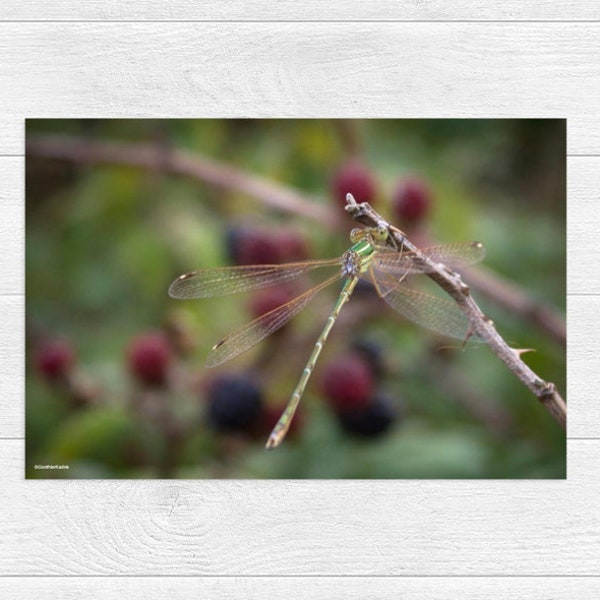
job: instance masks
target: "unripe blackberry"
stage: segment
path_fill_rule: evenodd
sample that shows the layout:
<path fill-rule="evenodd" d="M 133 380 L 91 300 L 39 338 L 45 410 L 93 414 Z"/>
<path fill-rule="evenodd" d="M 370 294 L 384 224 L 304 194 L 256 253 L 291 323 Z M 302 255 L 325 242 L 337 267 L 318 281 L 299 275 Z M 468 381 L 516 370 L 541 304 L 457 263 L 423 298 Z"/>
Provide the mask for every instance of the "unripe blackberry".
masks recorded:
<path fill-rule="evenodd" d="M 236 263 L 242 265 L 265 264 L 277 264 L 283 262 L 282 249 L 273 233 L 265 229 L 244 229 L 238 238 L 237 242 Z"/>
<path fill-rule="evenodd" d="M 350 410 L 337 413 L 338 421 L 345 432 L 358 437 L 369 438 L 376 437 L 386 432 L 390 429 L 397 417 L 397 413 L 395 409 L 392 401 L 389 397 L 382 395 L 377 395 L 371 401 L 360 407 Z"/>
<path fill-rule="evenodd" d="M 325 367 L 322 382 L 322 390 L 331 406 L 338 412 L 361 407 L 368 403 L 373 391 L 374 383 L 373 374 L 367 362 L 356 354 L 347 354 L 338 357 Z"/>
<path fill-rule="evenodd" d="M 310 254 L 308 246 L 305 237 L 297 230 L 290 228 L 284 228 L 273 232 L 274 238 L 279 248 L 282 262 L 289 262 L 300 261 L 308 259 Z"/>
<path fill-rule="evenodd" d="M 232 262 L 240 265 L 263 264 L 277 264 L 308 259 L 309 254 L 308 247 L 305 239 L 298 231 L 291 228 L 283 228 L 272 229 L 244 226 L 233 226 L 228 228 L 225 235 L 227 254 Z"/>
<path fill-rule="evenodd" d="M 130 344 L 127 353 L 127 362 L 129 370 L 134 377 L 139 381 L 144 384 L 152 386 L 160 386 L 166 384 L 168 372 L 172 357 L 172 351 L 167 339 L 163 334 L 156 332 L 150 332 L 137 336 Z"/>
<path fill-rule="evenodd" d="M 57 339 L 45 340 L 36 350 L 35 355 L 35 365 L 40 374 L 49 381 L 55 381 L 64 380 L 72 369 L 75 359 L 75 355 L 70 343 L 65 340 Z"/>
<path fill-rule="evenodd" d="M 376 185 L 375 180 L 369 169 L 355 158 L 343 165 L 334 175 L 331 186 L 333 196 L 341 206 L 346 206 L 346 194 L 352 193 L 357 202 L 366 202 L 373 203 L 376 192 Z"/>
<path fill-rule="evenodd" d="M 286 407 L 287 403 L 282 403 L 275 406 L 269 405 L 264 408 L 261 423 L 261 435 L 269 435 L 279 420 Z M 295 437 L 301 431 L 304 424 L 304 414 L 301 408 L 296 411 L 286 435 L 286 439 Z"/>
<path fill-rule="evenodd" d="M 393 195 L 392 204 L 395 212 L 400 222 L 405 223 L 412 224 L 425 218 L 430 212 L 432 200 L 432 195 L 430 189 L 424 181 L 415 177 L 411 177 L 402 180 L 398 183 Z"/>
<path fill-rule="evenodd" d="M 254 379 L 245 374 L 223 374 L 211 381 L 207 390 L 207 419 L 210 426 L 218 432 L 250 432 L 257 424 L 261 416 L 263 405 L 262 393 Z"/>
<path fill-rule="evenodd" d="M 381 378 L 385 371 L 385 367 L 384 350 L 381 344 L 370 339 L 357 339 L 352 344 L 352 350 L 365 360 L 371 369 L 371 371 L 375 379 Z"/>

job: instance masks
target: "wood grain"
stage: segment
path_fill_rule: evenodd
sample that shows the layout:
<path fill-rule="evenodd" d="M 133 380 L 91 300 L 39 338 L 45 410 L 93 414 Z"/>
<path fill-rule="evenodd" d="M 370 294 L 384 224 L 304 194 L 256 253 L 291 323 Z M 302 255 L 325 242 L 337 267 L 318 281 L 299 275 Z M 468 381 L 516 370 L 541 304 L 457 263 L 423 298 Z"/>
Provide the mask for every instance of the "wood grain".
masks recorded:
<path fill-rule="evenodd" d="M 230 482 L 140 481 L 79 482 L 23 481 L 23 440 L 0 439 L 0 576 L 0 598 L 162 598 L 166 597 L 433 598 L 597 598 L 600 590 L 598 512 L 600 448 L 600 411 L 594 392 L 598 378 L 600 287 L 597 239 L 600 192 L 600 7 L 594 0 L 481 3 L 429 0 L 401 4 L 388 0 L 357 3 L 281 2 L 169 3 L 153 0 L 132 3 L 53 0 L 8 0 L 0 6 L 0 238 L 0 438 L 23 437 L 23 118 L 28 117 L 223 117 L 232 116 L 499 117 L 567 117 L 569 121 L 569 399 L 569 481 Z M 421 21 L 417 23 L 346 23 L 342 20 Z M 212 24 L 168 21 L 217 20 Z M 266 20 L 298 23 L 226 22 Z"/>
<path fill-rule="evenodd" d="M 0 87 L 0 154 L 23 154 L 23 117 L 273 117 L 490 117 L 569 117 L 568 151 L 572 154 L 600 154 L 600 78 L 600 23 L 460 23 L 235 23 L 201 24 L 171 23 L 25 23 L 0 25 L 0 53 L 3 57 L 3 74 L 11 83 Z"/>
<path fill-rule="evenodd" d="M 598 504 L 600 445 L 597 441 L 570 441 L 569 481 L 468 481 L 242 481 L 21 481 L 23 441 L 0 441 L 1 506 L 10 506 L 10 517 L 0 524 L 3 551 L 0 555 L 0 574 L 18 576 L 28 575 L 227 576 L 359 575 L 466 576 L 600 576 L 600 539 L 595 518 Z"/>
<path fill-rule="evenodd" d="M 588 577 L 476 577 L 387 577 L 179 577 L 21 577 L 0 579 L 0 596 L 4 598 L 18 598 L 22 600 L 38 600 L 42 598 L 51 598 L 96 600 L 125 597 L 129 600 L 163 600 L 168 597 L 183 600 L 196 600 L 200 598 L 218 598 L 226 600 L 263 600 L 267 598 L 294 598 L 298 600 L 340 600 L 362 600 L 367 597 L 382 600 L 423 600 L 446 600 L 451 597 L 466 600 L 496 600 L 500 598 L 526 598 L 530 600 L 547 600 L 554 597 L 563 600 L 580 600 L 584 598 L 596 598 L 600 592 L 600 579 Z"/>
<path fill-rule="evenodd" d="M 427 0 L 399 3 L 392 0 L 370 0 L 366 2 L 353 2 L 349 0 L 340 0 L 334 3 L 325 3 L 314 0 L 299 2 L 291 0 L 281 0 L 277 2 L 245 2 L 241 0 L 231 0 L 211 3 L 188 0 L 166 3 L 162 0 L 149 0 L 130 2 L 82 0 L 74 4 L 66 0 L 5 0 L 0 6 L 0 20 L 14 20 L 35 21 L 48 20 L 71 21 L 75 20 L 88 21 L 102 20 L 115 21 L 131 20 L 142 21 L 158 20 L 169 21 L 213 20 L 218 21 L 342 21 L 364 20 L 368 21 L 421 20 L 434 21 L 455 20 L 474 21 L 497 20 L 505 21 L 536 20 L 546 21 L 563 20 L 575 21 L 596 20 L 600 19 L 600 8 L 595 0 L 572 0 L 569 4 L 552 0 L 506 0 L 500 3 L 459 1 Z"/>

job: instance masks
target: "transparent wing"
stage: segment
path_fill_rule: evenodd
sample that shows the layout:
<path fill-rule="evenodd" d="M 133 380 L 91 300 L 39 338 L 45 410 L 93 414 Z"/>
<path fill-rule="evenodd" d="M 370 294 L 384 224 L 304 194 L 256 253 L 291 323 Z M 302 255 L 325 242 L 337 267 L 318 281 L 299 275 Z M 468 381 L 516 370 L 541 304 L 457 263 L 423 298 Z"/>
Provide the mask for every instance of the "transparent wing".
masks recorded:
<path fill-rule="evenodd" d="M 479 339 L 473 336 L 467 316 L 458 307 L 456 303 L 406 287 L 403 283 L 399 283 L 387 274 L 373 269 L 372 274 L 373 281 L 380 296 L 395 310 L 411 321 L 435 332 L 464 341 L 468 339 Z"/>
<path fill-rule="evenodd" d="M 175 280 L 169 288 L 168 292 L 171 297 L 180 299 L 205 298 L 233 294 L 272 286 L 285 283 L 294 279 L 305 273 L 320 267 L 336 266 L 340 264 L 340 258 L 325 260 L 306 261 L 286 264 L 239 266 L 200 270 L 182 275 Z"/>
<path fill-rule="evenodd" d="M 421 254 L 436 263 L 442 263 L 450 268 L 461 268 L 481 261 L 485 255 L 485 247 L 479 242 L 465 242 L 428 247 L 420 250 Z M 395 277 L 400 278 L 410 274 L 416 274 L 429 272 L 433 269 L 415 262 L 415 253 L 408 251 L 399 252 L 385 248 L 377 251 L 373 260 L 373 264 L 379 272 L 386 273 Z"/>
<path fill-rule="evenodd" d="M 276 308 L 252 321 L 229 335 L 214 346 L 207 357 L 206 366 L 213 367 L 223 363 L 246 351 L 280 328 L 303 309 L 314 297 L 320 291 L 341 277 L 340 273 L 331 277 L 292 300 Z"/>

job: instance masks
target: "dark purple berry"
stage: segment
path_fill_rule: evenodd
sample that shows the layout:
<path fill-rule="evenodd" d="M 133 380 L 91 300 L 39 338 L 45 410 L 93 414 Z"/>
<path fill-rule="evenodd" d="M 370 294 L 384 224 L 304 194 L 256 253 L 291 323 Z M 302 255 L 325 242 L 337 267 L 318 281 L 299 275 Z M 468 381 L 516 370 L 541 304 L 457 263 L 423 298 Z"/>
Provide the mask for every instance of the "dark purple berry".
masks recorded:
<path fill-rule="evenodd" d="M 227 228 L 225 234 L 225 241 L 226 253 L 231 263 L 240 264 L 239 253 L 240 242 L 244 235 L 246 230 L 244 227 L 237 225 L 232 225 Z"/>
<path fill-rule="evenodd" d="M 282 249 L 276 237 L 271 231 L 264 229 L 248 229 L 243 231 L 237 243 L 237 263 L 241 265 L 266 264 L 277 264 L 283 262 Z"/>
<path fill-rule="evenodd" d="M 276 264 L 304 260 L 309 257 L 308 246 L 304 237 L 296 230 L 289 228 L 270 229 L 246 226 L 232 226 L 227 229 L 225 239 L 227 254 L 232 262 L 240 265 L 263 264 Z"/>
<path fill-rule="evenodd" d="M 425 218 L 430 212 L 432 200 L 432 195 L 430 189 L 424 181 L 415 177 L 411 177 L 400 181 L 398 184 L 394 193 L 392 202 L 394 211 L 401 222 L 412 224 Z"/>
<path fill-rule="evenodd" d="M 166 384 L 168 372 L 172 357 L 172 353 L 171 348 L 167 339 L 163 334 L 156 332 L 149 332 L 138 336 L 130 343 L 127 354 L 127 361 L 130 372 L 135 378 L 146 385 L 157 386 Z"/>
<path fill-rule="evenodd" d="M 370 339 L 358 339 L 352 345 L 352 350 L 365 360 L 371 369 L 374 378 L 379 378 L 385 373 L 385 367 L 384 350 L 381 344 Z"/>
<path fill-rule="evenodd" d="M 392 400 L 386 396 L 381 395 L 377 395 L 369 402 L 361 407 L 337 413 L 337 418 L 343 430 L 350 434 L 358 437 L 369 438 L 376 437 L 386 432 L 390 429 L 397 417 L 397 413 L 394 407 Z"/>
<path fill-rule="evenodd" d="M 35 355 L 35 364 L 38 370 L 47 380 L 52 381 L 64 380 L 71 370 L 75 360 L 75 355 L 70 343 L 64 340 L 57 339 L 45 340 L 36 350 Z"/>
<path fill-rule="evenodd" d="M 338 357 L 325 367 L 322 382 L 322 391 L 333 408 L 339 412 L 364 406 L 368 402 L 373 391 L 374 379 L 370 367 L 367 362 L 356 354 L 347 354 Z"/>
<path fill-rule="evenodd" d="M 310 254 L 306 240 L 298 231 L 290 228 L 277 230 L 273 235 L 280 249 L 282 262 L 289 262 L 300 261 L 308 259 Z"/>
<path fill-rule="evenodd" d="M 334 197 L 341 206 L 346 206 L 346 194 L 352 193 L 357 202 L 366 202 L 373 203 L 376 192 L 376 185 L 375 180 L 369 169 L 356 159 L 354 159 L 344 165 L 336 172 L 332 181 L 332 192 Z"/>
<path fill-rule="evenodd" d="M 263 402 L 261 390 L 251 376 L 243 374 L 223 374 L 211 381 L 207 390 L 207 400 L 208 404 L 207 415 L 208 422 L 213 429 L 220 432 L 249 432 L 255 427 L 259 420 L 263 409 Z"/>
<path fill-rule="evenodd" d="M 378 297 L 379 298 L 374 284 L 366 279 L 360 278 L 355 288 L 354 296 L 366 299 Z"/>

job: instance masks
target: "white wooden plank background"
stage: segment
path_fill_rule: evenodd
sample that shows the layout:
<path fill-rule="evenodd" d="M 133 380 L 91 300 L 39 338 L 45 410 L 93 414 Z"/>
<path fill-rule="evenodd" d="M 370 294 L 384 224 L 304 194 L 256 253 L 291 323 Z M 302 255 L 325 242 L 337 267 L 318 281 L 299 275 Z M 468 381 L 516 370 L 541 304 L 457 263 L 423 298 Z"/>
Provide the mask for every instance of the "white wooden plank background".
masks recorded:
<path fill-rule="evenodd" d="M 600 335 L 596 326 L 600 303 L 597 234 L 600 217 L 600 8 L 595 0 L 476 2 L 282 2 L 166 3 L 150 0 L 131 2 L 4 1 L 0 9 L 0 598 L 60 598 L 269 597 L 598 598 L 600 590 L 600 410 L 596 396 Z M 229 482 L 95 482 L 23 481 L 23 118 L 28 117 L 382 116 L 409 117 L 548 116 L 569 118 L 569 232 L 569 481 Z"/>
<path fill-rule="evenodd" d="M 580 21 L 600 19 L 600 7 L 595 0 L 574 0 L 559 2 L 555 0 L 505 0 L 501 2 L 489 2 L 485 0 L 460 0 L 452 2 L 445 0 L 415 0 L 400 3 L 394 0 L 365 0 L 358 2 L 348 0 L 326 3 L 316 0 L 280 0 L 276 2 L 233 0 L 211 3 L 183 0 L 168 2 L 161 0 L 146 0 L 139 2 L 80 0 L 75 9 L 71 0 L 5 0 L 0 7 L 0 20 L 30 21 L 47 20 L 76 21 L 106 20 L 175 21 L 201 20 L 217 21 L 284 21 L 350 21 L 354 20 L 377 21 L 461 20 L 466 21 L 480 21 L 491 20 L 514 21 L 534 20 L 547 21 Z"/>
<path fill-rule="evenodd" d="M 143 578 L 139 577 L 117 578 L 80 577 L 58 578 L 37 577 L 0 580 L 0 595 L 4 598 L 15 598 L 15 589 L 20 591 L 19 599 L 38 600 L 42 598 L 59 598 L 63 600 L 97 600 L 109 598 L 126 598 L 130 600 L 163 600 L 167 598 L 190 600 L 217 598 L 228 600 L 263 600 L 267 598 L 291 598 L 299 600 L 360 600 L 375 598 L 379 600 L 447 600 L 454 597 L 463 600 L 496 600 L 501 597 L 524 598 L 530 600 L 556 598 L 563 600 L 578 600 L 597 597 L 598 587 L 595 578 L 501 577 L 479 578 L 455 577 L 427 578 L 417 577 L 380 577 L 374 578 L 336 577 L 303 578 L 297 577 L 275 578 L 264 577 L 168 578 Z"/>
<path fill-rule="evenodd" d="M 116 117 L 129 116 L 186 117 L 338 116 L 405 117 L 569 117 L 569 154 L 600 154 L 600 106 L 597 83 L 600 77 L 600 23 L 445 23 L 138 23 L 41 23 L 0 23 L 0 55 L 3 61 L 2 105 L 13 109 L 0 114 L 1 152 L 20 155 L 23 151 L 23 117 Z"/>
<path fill-rule="evenodd" d="M 460 576 L 559 575 L 583 576 L 598 573 L 598 502 L 600 446 L 595 440 L 571 440 L 569 480 L 427 481 L 416 480 L 302 481 L 105 481 L 101 480 L 60 482 L 53 480 L 21 481 L 23 441 L 14 440 L 3 442 L 0 475 L 6 483 L 0 494 L 1 505 L 11 507 L 9 521 L 3 524 L 2 537 L 5 548 L 0 557 L 0 572 L 8 575 L 249 576 L 325 576 L 348 575 Z"/>

